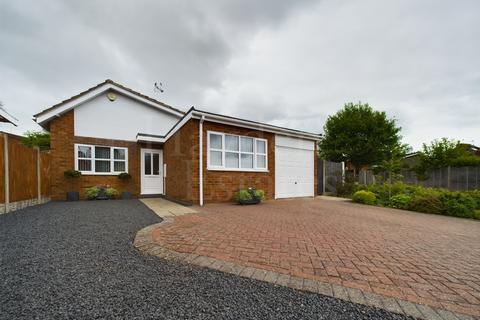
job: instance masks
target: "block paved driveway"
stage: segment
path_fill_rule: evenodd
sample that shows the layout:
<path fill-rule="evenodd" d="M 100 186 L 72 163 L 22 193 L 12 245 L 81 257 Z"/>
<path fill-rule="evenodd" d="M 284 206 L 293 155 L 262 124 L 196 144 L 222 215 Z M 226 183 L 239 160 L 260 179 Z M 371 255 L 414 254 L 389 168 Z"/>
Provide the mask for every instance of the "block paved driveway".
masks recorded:
<path fill-rule="evenodd" d="M 163 226 L 152 233 L 154 241 L 170 250 L 207 256 L 243 265 L 345 286 L 464 314 L 480 316 L 480 222 L 450 217 L 430 215 L 322 199 L 307 199 L 271 201 L 257 206 L 240 206 L 228 204 L 208 205 L 201 209 L 202 214 L 177 217 L 172 224 Z"/>
<path fill-rule="evenodd" d="M 407 319 L 403 316 L 381 310 L 311 293 L 303 292 L 207 269 L 145 255 L 133 247 L 132 242 L 138 230 L 162 220 L 138 200 L 119 201 L 82 201 L 73 203 L 59 202 L 28 208 L 17 212 L 0 215 L 0 319 L 217 319 L 393 319 Z"/>

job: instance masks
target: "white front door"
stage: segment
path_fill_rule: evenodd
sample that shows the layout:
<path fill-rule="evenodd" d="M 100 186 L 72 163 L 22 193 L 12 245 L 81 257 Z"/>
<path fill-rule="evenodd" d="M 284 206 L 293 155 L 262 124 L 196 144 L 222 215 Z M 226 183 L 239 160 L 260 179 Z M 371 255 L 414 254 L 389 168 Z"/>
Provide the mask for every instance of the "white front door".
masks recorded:
<path fill-rule="evenodd" d="M 141 193 L 146 195 L 151 194 L 164 194 L 163 185 L 163 150 L 151 149 L 145 149 L 141 148 Z"/>

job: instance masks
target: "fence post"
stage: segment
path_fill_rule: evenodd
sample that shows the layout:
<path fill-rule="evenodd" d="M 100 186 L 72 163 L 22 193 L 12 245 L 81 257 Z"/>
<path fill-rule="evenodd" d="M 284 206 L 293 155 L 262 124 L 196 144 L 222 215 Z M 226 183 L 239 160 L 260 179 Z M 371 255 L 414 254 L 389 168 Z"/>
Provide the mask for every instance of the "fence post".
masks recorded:
<path fill-rule="evenodd" d="M 9 194 L 10 196 L 9 187 L 9 164 L 8 135 L 5 133 L 3 133 L 4 141 L 4 188 L 5 196 L 4 194 L 5 202 L 5 212 L 6 214 L 9 210 L 9 201 L 10 203 Z"/>
<path fill-rule="evenodd" d="M 450 189 L 450 185 L 451 173 L 451 168 L 449 165 L 447 168 L 447 189 L 451 190 Z"/>
<path fill-rule="evenodd" d="M 41 158 L 40 149 L 39 147 L 35 147 L 35 148 L 37 152 L 37 203 L 40 204 L 41 200 Z"/>

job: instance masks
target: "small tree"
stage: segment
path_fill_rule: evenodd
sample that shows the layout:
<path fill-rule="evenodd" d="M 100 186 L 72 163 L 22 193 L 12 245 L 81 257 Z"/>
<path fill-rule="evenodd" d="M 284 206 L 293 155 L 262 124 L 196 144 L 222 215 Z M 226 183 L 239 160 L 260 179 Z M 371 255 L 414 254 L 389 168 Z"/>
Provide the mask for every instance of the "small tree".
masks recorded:
<path fill-rule="evenodd" d="M 32 148 L 37 147 L 41 150 L 45 150 L 50 148 L 50 135 L 48 132 L 38 131 L 29 131 L 24 134 L 25 136 L 21 139 L 22 144 L 28 147 Z"/>
<path fill-rule="evenodd" d="M 411 147 L 405 144 L 400 144 L 392 149 L 389 153 L 389 157 L 381 162 L 380 164 L 375 166 L 374 170 L 376 173 L 383 172 L 388 174 L 389 198 L 391 197 L 391 193 L 392 183 L 404 179 L 401 175 L 401 171 L 403 167 L 402 160 L 407 153 L 411 151 Z"/>
<path fill-rule="evenodd" d="M 383 161 L 391 159 L 392 150 L 401 146 L 401 137 L 399 134 L 401 128 L 396 126 L 396 120 L 387 118 L 386 113 L 373 110 L 368 104 L 357 103 L 359 104 L 347 103 L 342 110 L 338 111 L 335 115 L 328 117 L 324 127 L 324 137 L 319 144 L 320 155 L 325 159 L 338 162 L 349 162 L 353 165 L 356 173 L 362 166 L 379 164 Z"/>

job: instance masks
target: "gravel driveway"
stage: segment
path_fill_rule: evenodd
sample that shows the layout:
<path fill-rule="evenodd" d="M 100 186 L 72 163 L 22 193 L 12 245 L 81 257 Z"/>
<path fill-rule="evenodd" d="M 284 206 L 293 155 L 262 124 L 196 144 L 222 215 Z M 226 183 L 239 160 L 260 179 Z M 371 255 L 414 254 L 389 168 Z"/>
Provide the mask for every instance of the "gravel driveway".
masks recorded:
<path fill-rule="evenodd" d="M 301 292 L 202 268 L 166 261 L 142 255 L 131 244 L 136 232 L 144 226 L 159 222 L 159 218 L 138 200 L 125 201 L 83 202 L 70 203 L 56 202 L 29 208 L 13 213 L 0 215 L 0 319 L 221 319 L 404 319 L 404 317 L 379 310 L 319 295 Z"/>

